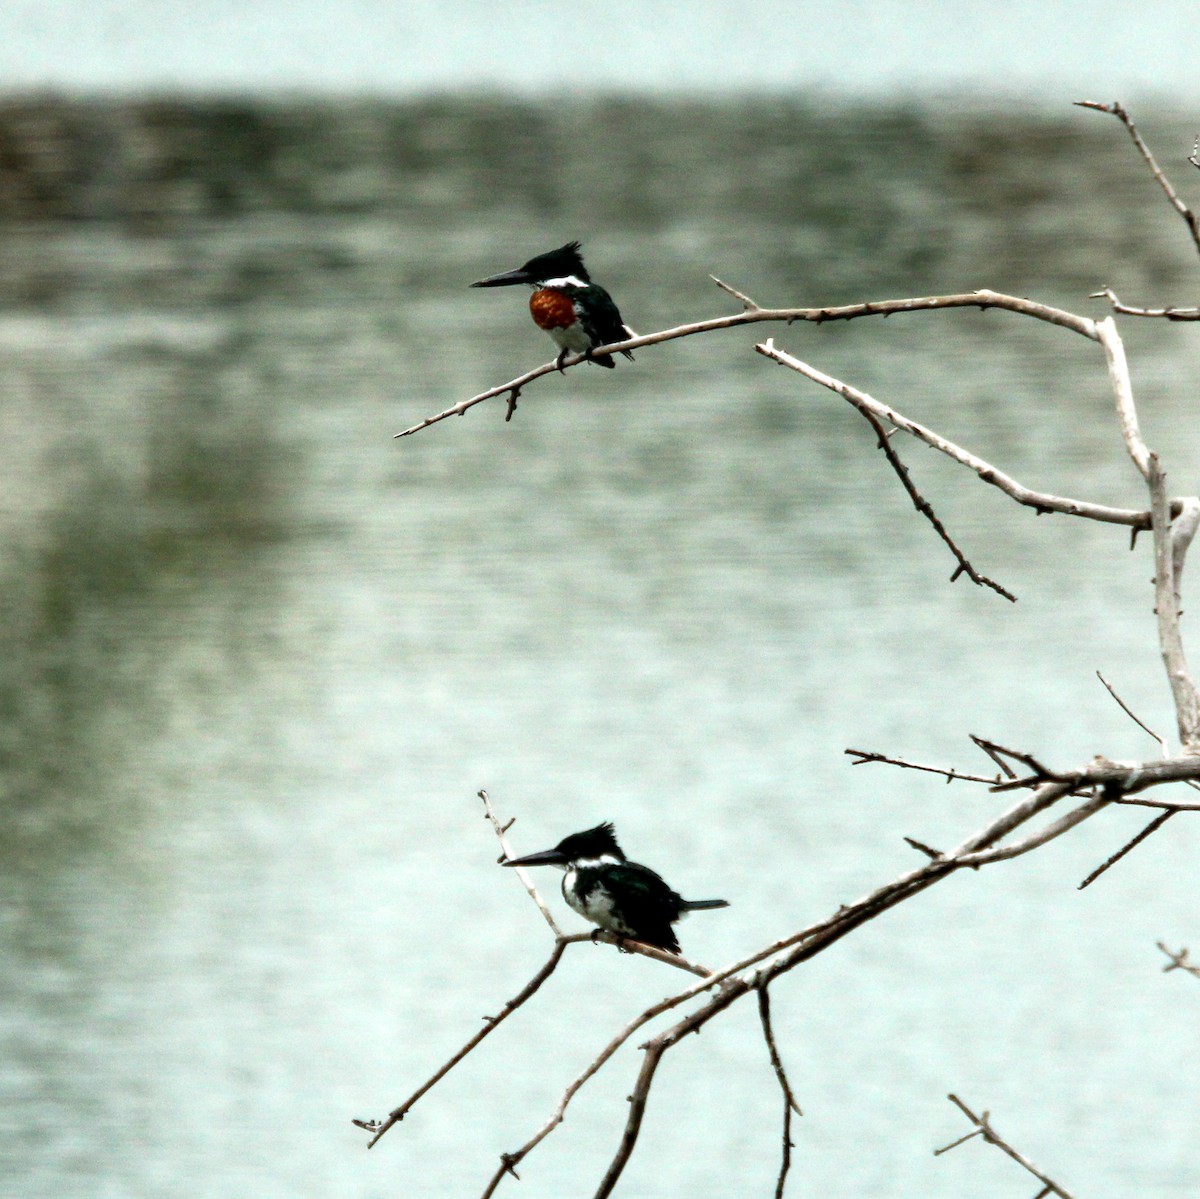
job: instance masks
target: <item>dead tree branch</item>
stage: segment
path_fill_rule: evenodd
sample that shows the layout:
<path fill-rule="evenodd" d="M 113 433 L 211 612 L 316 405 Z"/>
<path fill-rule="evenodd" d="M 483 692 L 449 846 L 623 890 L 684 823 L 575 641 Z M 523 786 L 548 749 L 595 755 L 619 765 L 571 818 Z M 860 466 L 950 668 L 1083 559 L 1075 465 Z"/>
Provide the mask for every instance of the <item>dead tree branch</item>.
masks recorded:
<path fill-rule="evenodd" d="M 1071 330 L 1092 340 L 1098 340 L 1094 322 L 1090 319 L 1026 299 L 984 289 L 971 293 L 869 302 L 837 307 L 803 308 L 763 308 L 721 281 L 715 280 L 722 289 L 743 302 L 742 312 L 681 325 L 594 349 L 593 356 L 634 349 L 697 334 L 762 322 L 792 323 L 797 322 L 821 323 L 945 308 L 998 308 L 1033 317 Z M 460 416 L 476 405 L 500 395 L 509 395 L 513 400 L 526 385 L 541 377 L 559 372 L 557 360 L 540 365 L 507 382 L 488 389 L 427 418 L 395 435 L 399 437 L 409 436 L 453 416 Z M 563 359 L 563 370 L 587 361 L 586 355 L 574 354 Z M 516 404 L 512 402 L 507 413 L 510 418 Z"/>
<path fill-rule="evenodd" d="M 1166 739 L 1147 726 L 1125 703 L 1100 671 L 1096 671 L 1097 675 L 1103 685 L 1121 709 L 1159 745 L 1161 754 L 1165 757 L 1169 756 L 1169 747 Z"/>
<path fill-rule="evenodd" d="M 910 473 L 892 446 L 887 432 L 872 413 L 860 409 L 861 413 L 876 433 L 879 447 L 897 475 L 917 510 L 926 518 L 957 560 L 958 566 L 949 579 L 953 583 L 964 572 L 977 586 L 986 586 L 1012 602 L 1016 603 L 1016 596 L 990 578 L 977 572 L 953 540 L 929 503 L 912 482 Z"/>
<path fill-rule="evenodd" d="M 502 825 L 496 815 L 486 790 L 480 790 L 477 794 L 484 806 L 484 815 L 491 825 L 502 849 L 501 861 L 514 856 L 506 837 L 507 830 L 513 825 L 514 819 Z M 554 919 L 527 870 L 523 867 L 515 867 L 516 874 L 537 906 L 556 938 L 562 938 L 563 934 Z"/>
<path fill-rule="evenodd" d="M 796 1100 L 776 1045 L 772 1023 L 768 988 L 764 985 L 757 988 L 759 1015 L 770 1060 L 782 1093 L 783 1109 L 781 1161 L 774 1199 L 782 1199 L 791 1162 L 791 1150 L 794 1146 L 791 1140 L 791 1115 L 804 1116 Z"/>
<path fill-rule="evenodd" d="M 1078 101 L 1076 106 L 1114 115 L 1124 124 L 1131 138 L 1154 178 L 1163 191 L 1171 205 L 1184 221 L 1198 252 L 1200 252 L 1200 220 L 1181 199 L 1157 163 L 1152 153 L 1137 129 L 1129 113 L 1120 102 L 1105 103 L 1089 101 Z"/>
<path fill-rule="evenodd" d="M 1156 817 L 1128 842 L 1092 872 L 1078 885 L 1077 889 L 1081 890 L 1087 887 L 1139 844 L 1159 829 L 1167 820 L 1178 812 L 1178 807 L 1163 812 Z"/>
<path fill-rule="evenodd" d="M 1161 652 L 1175 704 L 1180 742 L 1187 753 L 1200 754 L 1200 697 L 1190 674 L 1184 652 L 1179 622 L 1181 602 L 1175 574 L 1181 570 L 1186 544 L 1181 548 L 1173 540 L 1165 478 L 1156 454 L 1149 457 L 1148 474 L 1154 535 L 1156 615 Z M 1192 528 L 1187 535 L 1187 542 L 1191 541 Z"/>
<path fill-rule="evenodd" d="M 855 758 L 853 766 L 874 763 L 888 764 L 907 769 L 936 774 L 945 778 L 947 783 L 957 780 L 986 784 L 992 786 L 1002 781 L 1002 776 L 982 776 L 963 773 L 955 770 L 918 763 L 872 751 L 847 748 L 844 753 Z"/>
<path fill-rule="evenodd" d="M 857 409 L 871 412 L 877 419 L 893 424 L 972 471 L 985 482 L 996 487 L 1018 503 L 1032 508 L 1039 514 L 1053 512 L 1144 529 L 1151 528 L 1150 512 L 1115 508 L 1033 490 L 1015 480 L 988 462 L 858 389 L 831 376 L 775 347 L 772 340 L 755 346 L 758 352 L 841 396 Z"/>
<path fill-rule="evenodd" d="M 560 936 L 556 940 L 548 960 L 519 993 L 503 1005 L 498 1015 L 485 1017 L 483 1027 L 464 1044 L 461 1049 L 437 1070 L 407 1099 L 391 1111 L 383 1121 L 353 1119 L 353 1124 L 373 1134 L 366 1148 L 372 1148 L 389 1129 L 403 1119 L 420 1098 L 434 1086 L 473 1050 L 509 1016 L 531 998 L 556 968 L 568 943 L 567 939 Z"/>
<path fill-rule="evenodd" d="M 947 1098 L 957 1106 L 975 1126 L 975 1130 L 934 1152 L 934 1156 L 939 1156 L 978 1136 L 998 1148 L 1041 1182 L 1044 1186 L 1035 1199 L 1054 1194 L 1062 1199 L 1074 1199 L 1070 1192 L 1054 1181 L 995 1131 L 990 1122 L 990 1113 L 984 1111 L 981 1115 L 977 1115 L 953 1093 Z"/>
<path fill-rule="evenodd" d="M 1099 291 L 1091 294 L 1090 298 L 1107 298 L 1114 312 L 1146 318 L 1156 318 L 1179 322 L 1183 322 L 1200 320 L 1200 307 L 1176 308 L 1148 308 L 1127 305 L 1119 300 L 1114 291 L 1106 286 Z"/>

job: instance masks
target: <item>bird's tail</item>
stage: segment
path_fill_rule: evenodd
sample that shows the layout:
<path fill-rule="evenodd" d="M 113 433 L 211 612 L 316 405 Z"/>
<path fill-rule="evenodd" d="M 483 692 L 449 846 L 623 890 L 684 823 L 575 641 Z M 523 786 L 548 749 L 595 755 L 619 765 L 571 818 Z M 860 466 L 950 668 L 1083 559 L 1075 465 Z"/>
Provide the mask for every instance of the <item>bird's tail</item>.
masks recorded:
<path fill-rule="evenodd" d="M 722 908 L 729 906 L 729 901 L 722 899 L 707 899 L 705 900 L 683 900 L 680 906 L 682 911 L 690 911 Z"/>

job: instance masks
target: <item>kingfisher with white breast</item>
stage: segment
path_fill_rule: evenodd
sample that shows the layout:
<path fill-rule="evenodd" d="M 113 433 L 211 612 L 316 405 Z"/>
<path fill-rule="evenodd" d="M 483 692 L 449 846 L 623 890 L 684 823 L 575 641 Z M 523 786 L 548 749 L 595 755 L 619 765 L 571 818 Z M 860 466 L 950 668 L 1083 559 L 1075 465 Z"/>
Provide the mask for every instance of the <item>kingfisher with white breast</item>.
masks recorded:
<path fill-rule="evenodd" d="M 623 321 L 619 310 L 606 290 L 591 280 L 582 258 L 578 240 L 535 257 L 520 267 L 473 283 L 471 287 L 496 287 L 525 283 L 535 288 L 529 300 L 533 321 L 551 336 L 560 350 L 555 364 L 561 372 L 566 354 L 573 352 L 585 355 L 591 361 L 609 369 L 615 365 L 611 355 L 592 355 L 596 347 L 626 340 L 637 335 Z M 623 354 L 632 360 L 633 354 L 625 349 Z"/>
<path fill-rule="evenodd" d="M 616 840 L 613 824 L 605 823 L 565 838 L 553 849 L 505 860 L 500 864 L 510 867 L 548 864 L 563 868 L 562 895 L 571 908 L 591 922 L 621 938 L 629 938 L 679 955 L 680 947 L 671 926 L 690 911 L 728 907 L 728 901 L 721 899 L 685 900 L 656 873 L 645 866 L 629 861 Z"/>

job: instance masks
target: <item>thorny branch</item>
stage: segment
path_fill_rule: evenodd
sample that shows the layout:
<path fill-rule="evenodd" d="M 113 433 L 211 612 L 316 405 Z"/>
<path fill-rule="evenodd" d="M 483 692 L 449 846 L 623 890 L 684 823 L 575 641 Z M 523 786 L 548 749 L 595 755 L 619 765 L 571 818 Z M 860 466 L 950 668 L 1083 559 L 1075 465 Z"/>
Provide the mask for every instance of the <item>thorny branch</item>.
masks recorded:
<path fill-rule="evenodd" d="M 1073 1199 L 1071 1193 L 1054 1181 L 995 1131 L 990 1122 L 990 1115 L 986 1110 L 978 1116 L 953 1093 L 947 1098 L 958 1107 L 976 1127 L 974 1131 L 935 1151 L 934 1155 L 939 1156 L 978 1136 L 982 1136 L 987 1143 L 993 1144 L 1041 1182 L 1044 1186 L 1035 1199 L 1054 1194 L 1062 1199 Z"/>
<path fill-rule="evenodd" d="M 1200 252 L 1200 220 L 1181 199 L 1159 166 L 1149 148 L 1143 140 L 1130 115 L 1120 102 L 1105 103 L 1090 101 L 1078 101 L 1076 106 L 1114 115 L 1124 124 L 1143 159 L 1172 206 L 1184 221 L 1198 252 Z"/>
<path fill-rule="evenodd" d="M 857 766 L 872 763 L 881 763 L 922 772 L 933 773 L 944 777 L 947 783 L 957 780 L 981 783 L 991 786 L 1002 781 L 1000 776 L 986 776 L 963 773 L 957 770 L 917 763 L 905 759 L 887 755 L 878 752 L 847 748 L 844 753 L 857 759 L 851 764 Z"/>
<path fill-rule="evenodd" d="M 1128 842 L 1088 875 L 1078 886 L 1078 890 L 1085 889 L 1112 866 L 1143 841 L 1155 832 L 1180 809 L 1174 808 L 1161 813 L 1153 819 Z"/>
<path fill-rule="evenodd" d="M 794 1146 L 791 1140 L 791 1123 L 793 1114 L 800 1116 L 804 1115 L 796 1100 L 776 1045 L 771 1017 L 769 991 L 764 984 L 757 989 L 759 1015 L 771 1063 L 782 1093 L 783 1110 L 781 1163 L 775 1193 L 775 1199 L 782 1199 L 791 1162 L 791 1150 Z"/>
<path fill-rule="evenodd" d="M 594 356 L 639 348 L 697 334 L 762 322 L 806 322 L 819 324 L 868 316 L 883 316 L 934 309 L 967 307 L 980 309 L 999 308 L 1034 317 L 1071 330 L 1092 340 L 1098 340 L 1094 322 L 1087 318 L 1022 298 L 984 289 L 971 293 L 868 302 L 838 307 L 778 308 L 762 307 L 714 277 L 714 283 L 743 302 L 742 312 L 686 324 L 594 348 Z M 541 365 L 507 382 L 488 389 L 427 418 L 395 435 L 399 437 L 409 436 L 453 416 L 459 416 L 486 400 L 503 395 L 515 398 L 525 386 L 536 379 L 560 372 L 556 360 Z M 583 353 L 566 356 L 562 364 L 563 370 L 588 361 Z M 509 406 L 508 417 L 512 415 L 515 402 Z"/>
<path fill-rule="evenodd" d="M 1155 318 L 1181 322 L 1200 320 L 1200 307 L 1181 308 L 1177 307 L 1157 308 L 1147 308 L 1128 305 L 1120 301 L 1111 287 L 1105 287 L 1093 294 L 1088 298 L 1107 298 L 1114 312 L 1146 318 Z"/>
<path fill-rule="evenodd" d="M 958 561 L 958 567 L 951 576 L 950 582 L 956 581 L 960 574 L 966 574 L 976 585 L 990 588 L 1011 602 L 1016 602 L 1016 596 L 990 578 L 978 573 L 961 551 L 950 535 L 930 504 L 912 482 L 910 473 L 891 444 L 889 435 L 877 418 L 868 411 L 860 409 L 861 413 L 876 433 L 879 447 L 897 475 L 917 510 L 927 519 Z"/>
<path fill-rule="evenodd" d="M 781 350 L 770 340 L 754 347 L 760 354 L 801 374 L 845 399 L 860 411 L 870 412 L 878 419 L 894 425 L 974 472 L 982 481 L 996 487 L 1020 504 L 1033 508 L 1039 514 L 1054 512 L 1143 529 L 1151 528 L 1150 512 L 1115 508 L 1033 490 L 1023 485 L 988 462 L 862 391 L 829 375 Z"/>

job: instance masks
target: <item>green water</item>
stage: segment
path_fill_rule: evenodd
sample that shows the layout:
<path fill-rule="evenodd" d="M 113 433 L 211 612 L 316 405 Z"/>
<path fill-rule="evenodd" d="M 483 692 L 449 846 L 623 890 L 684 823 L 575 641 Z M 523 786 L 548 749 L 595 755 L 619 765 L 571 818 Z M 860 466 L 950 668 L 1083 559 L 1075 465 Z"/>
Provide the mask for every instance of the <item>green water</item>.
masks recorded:
<path fill-rule="evenodd" d="M 1130 555 L 1125 533 L 1019 509 L 914 443 L 901 446 L 914 477 L 974 563 L 1019 596 L 1017 605 L 949 577 L 955 563 L 905 497 L 857 414 L 752 351 L 762 335 L 975 450 L 1030 486 L 1135 508 L 1146 500 L 1117 436 L 1101 353 L 1082 338 L 994 311 L 731 331 L 650 348 L 612 372 L 583 368 L 530 386 L 510 424 L 498 400 L 400 443 L 392 433 L 550 356 L 518 294 L 469 292 L 466 284 L 576 236 L 633 327 L 645 331 L 732 310 L 710 273 L 770 304 L 824 304 L 990 287 L 1101 316 L 1088 294 L 1106 283 L 1131 302 L 1195 303 L 1196 254 L 1114 123 L 1068 109 L 1058 122 L 945 107 L 887 113 L 765 101 L 716 107 L 601 101 L 560 111 L 449 99 L 406 106 L 130 105 L 0 108 L 0 712 L 0 1100 L 0 1178 L 21 1197 L 470 1195 L 548 1116 L 566 1082 L 620 1024 L 678 983 L 662 966 L 583 947 L 538 998 L 369 1154 L 349 1119 L 385 1114 L 524 982 L 549 949 L 541 920 L 497 857 L 474 792 L 487 786 L 526 852 L 603 818 L 685 894 L 726 895 L 733 905 L 682 926 L 685 952 L 715 966 L 819 917 L 915 864 L 903 837 L 954 844 L 1000 809 L 996 797 L 874 767 L 848 768 L 847 745 L 980 770 L 968 732 L 1021 746 L 1060 766 L 1154 750 L 1095 680 L 1099 668 L 1146 721 L 1169 734 L 1173 721 L 1153 635 L 1148 540 Z M 1194 941 L 1194 827 L 1180 817 L 1087 892 L 1074 885 L 1146 821 L 1138 811 L 1106 814 L 1035 856 L 937 887 L 779 984 L 775 1020 L 802 1107 L 790 1195 L 1004 1195 L 1023 1185 L 1015 1165 L 977 1144 L 935 1161 L 930 1151 L 966 1131 L 944 1094 L 955 1090 L 1072 1190 L 1094 1197 L 1192 1194 L 1197 1101 L 1184 1067 L 1196 1026 L 1189 979 L 1160 975 L 1155 940 Z M 749 1007 L 667 1060 L 621 1194 L 771 1194 L 777 1166 L 779 1099 Z M 1123 323 L 1146 433 L 1179 492 L 1197 490 L 1193 328 Z M 522 1195 L 589 1194 L 616 1145 L 637 1053 L 618 1056 L 522 1172 Z M 1192 126 L 1147 112 L 1141 122 L 1183 184 Z"/>

